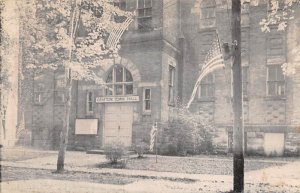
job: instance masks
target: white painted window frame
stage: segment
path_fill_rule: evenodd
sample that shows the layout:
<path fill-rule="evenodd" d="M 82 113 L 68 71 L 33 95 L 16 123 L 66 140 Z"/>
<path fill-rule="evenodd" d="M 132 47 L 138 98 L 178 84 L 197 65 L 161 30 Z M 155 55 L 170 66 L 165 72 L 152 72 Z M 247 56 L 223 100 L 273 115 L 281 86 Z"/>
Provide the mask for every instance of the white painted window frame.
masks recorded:
<path fill-rule="evenodd" d="M 151 113 L 152 109 L 152 89 L 148 87 L 144 87 L 143 90 L 143 112 L 146 113 Z M 150 92 L 150 98 L 148 99 L 146 99 L 146 90 L 149 90 Z M 146 109 L 146 101 L 150 101 L 150 109 Z"/>
<path fill-rule="evenodd" d="M 136 29 L 139 30 L 143 30 L 139 28 L 140 22 L 139 20 L 143 19 L 147 19 L 148 18 L 152 23 L 153 17 L 153 12 L 152 14 L 153 8 L 153 1 L 151 0 L 148 1 L 152 2 L 150 3 L 151 5 L 146 7 L 145 2 L 146 1 L 148 0 L 144 0 L 143 0 L 144 4 L 142 8 L 139 8 L 139 0 L 136 0 Z M 145 9 L 150 9 L 151 7 L 151 15 L 145 15 Z M 139 16 L 139 10 L 144 10 L 144 12 L 143 16 Z M 151 28 L 153 27 L 151 23 Z"/>
<path fill-rule="evenodd" d="M 108 89 L 108 88 L 105 89 L 105 95 L 108 96 L 129 96 L 133 95 L 133 93 L 131 94 L 126 94 L 125 91 L 126 91 L 125 88 L 126 85 L 132 85 L 133 88 L 133 81 L 134 83 L 132 73 L 126 68 L 124 66 L 118 65 L 119 67 L 123 68 L 123 78 L 122 82 L 116 82 L 115 70 L 115 66 L 112 68 L 108 75 L 111 73 L 112 73 L 112 81 L 111 83 L 107 83 L 106 81 L 106 86 L 112 86 L 112 95 L 107 95 L 107 90 L 106 89 Z M 115 90 L 115 86 L 117 85 L 121 85 L 123 86 L 122 95 L 116 95 Z M 126 82 L 126 72 L 127 70 L 130 74 L 132 78 L 132 81 L 130 82 Z M 106 79 L 108 78 L 107 76 Z M 134 88 L 133 89 L 134 91 Z"/>
<path fill-rule="evenodd" d="M 198 90 L 198 99 L 210 99 L 215 97 L 215 75 L 214 73 L 210 73 L 205 76 L 210 76 L 208 75 L 212 76 L 212 81 L 213 79 L 212 83 L 208 84 L 209 83 L 202 83 L 202 80 L 200 83 Z M 201 90 L 201 86 L 203 86 L 204 85 L 208 85 L 212 86 L 213 91 L 213 95 L 211 96 L 202 96 Z"/>
<path fill-rule="evenodd" d="M 170 105 L 174 105 L 174 87 L 175 79 L 176 67 L 174 65 L 170 65 L 169 63 L 168 72 L 168 104 Z M 170 74 L 170 69 L 172 69 L 171 73 Z M 172 97 L 171 94 L 171 90 L 172 92 Z"/>
<path fill-rule="evenodd" d="M 281 81 L 277 80 L 277 77 L 275 81 L 270 81 L 269 78 L 269 71 L 270 67 L 274 67 L 275 66 L 281 68 L 281 65 L 283 64 L 270 64 L 266 66 L 266 96 L 269 97 L 284 98 L 286 95 L 286 76 L 283 74 L 284 79 Z M 278 92 L 278 88 L 277 90 L 278 85 L 276 83 L 276 93 L 278 94 L 273 95 L 269 93 L 269 84 L 270 82 L 274 82 L 278 83 L 279 82 L 283 82 L 284 87 L 283 90 L 284 88 L 284 93 L 283 95 L 279 95 Z M 276 78 L 278 72 L 276 70 Z"/>
<path fill-rule="evenodd" d="M 93 114 L 94 110 L 94 92 L 92 90 L 88 90 L 86 93 L 86 111 L 88 115 L 89 115 Z M 92 109 L 89 108 L 90 106 L 89 107 L 90 103 L 92 105 Z M 90 96 L 91 93 L 91 101 L 89 97 Z"/>

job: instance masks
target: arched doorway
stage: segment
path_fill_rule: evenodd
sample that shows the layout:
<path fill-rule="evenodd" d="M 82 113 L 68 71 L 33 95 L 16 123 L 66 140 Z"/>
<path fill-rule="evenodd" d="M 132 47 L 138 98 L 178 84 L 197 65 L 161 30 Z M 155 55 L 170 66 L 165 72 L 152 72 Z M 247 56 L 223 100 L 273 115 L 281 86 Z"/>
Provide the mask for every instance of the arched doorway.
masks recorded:
<path fill-rule="evenodd" d="M 132 103 L 128 102 L 118 102 L 114 102 L 105 104 L 104 122 L 103 139 L 103 146 L 116 143 L 120 143 L 127 147 L 131 146 L 132 142 L 132 134 L 133 112 L 133 107 Z M 114 65 L 110 70 L 107 76 L 106 80 L 106 84 L 105 95 L 108 97 L 116 97 L 133 96 L 133 79 L 132 75 L 130 71 L 124 67 L 120 65 Z"/>

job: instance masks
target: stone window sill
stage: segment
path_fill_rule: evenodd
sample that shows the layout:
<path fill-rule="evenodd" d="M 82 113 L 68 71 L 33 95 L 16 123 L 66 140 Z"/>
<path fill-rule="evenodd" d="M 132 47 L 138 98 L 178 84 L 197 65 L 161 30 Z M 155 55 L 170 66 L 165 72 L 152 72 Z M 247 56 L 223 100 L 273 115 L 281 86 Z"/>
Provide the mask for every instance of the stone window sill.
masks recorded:
<path fill-rule="evenodd" d="M 211 32 L 216 31 L 216 26 L 201 26 L 198 31 L 200 33 L 207 32 Z"/>
<path fill-rule="evenodd" d="M 265 100 L 286 100 L 286 97 L 284 96 L 267 96 L 266 95 Z"/>
<path fill-rule="evenodd" d="M 169 102 L 168 105 L 169 106 L 175 107 L 175 103 L 173 102 Z"/>
<path fill-rule="evenodd" d="M 88 118 L 93 118 L 94 116 L 92 111 L 91 113 L 87 113 L 85 117 Z"/>
<path fill-rule="evenodd" d="M 54 106 L 64 106 L 66 104 L 62 103 L 55 103 Z"/>
<path fill-rule="evenodd" d="M 198 98 L 197 101 L 198 102 L 215 102 L 215 97 L 200 97 L 202 98 Z"/>
<path fill-rule="evenodd" d="M 148 111 L 143 110 L 142 115 L 151 115 L 151 111 L 152 110 Z"/>

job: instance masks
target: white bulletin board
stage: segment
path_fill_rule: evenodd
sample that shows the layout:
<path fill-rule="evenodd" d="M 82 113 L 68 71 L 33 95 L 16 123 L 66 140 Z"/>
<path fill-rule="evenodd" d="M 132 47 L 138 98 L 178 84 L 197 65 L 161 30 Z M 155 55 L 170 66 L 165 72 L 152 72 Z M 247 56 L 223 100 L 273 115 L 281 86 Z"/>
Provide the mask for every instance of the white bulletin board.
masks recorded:
<path fill-rule="evenodd" d="M 75 128 L 75 134 L 78 135 L 97 135 L 98 125 L 98 119 L 76 119 Z"/>

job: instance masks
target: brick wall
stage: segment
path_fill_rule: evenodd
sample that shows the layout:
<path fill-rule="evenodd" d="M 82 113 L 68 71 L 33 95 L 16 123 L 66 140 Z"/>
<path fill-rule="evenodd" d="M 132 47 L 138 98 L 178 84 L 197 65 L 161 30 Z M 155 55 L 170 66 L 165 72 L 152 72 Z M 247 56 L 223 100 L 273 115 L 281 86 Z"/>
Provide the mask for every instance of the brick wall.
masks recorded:
<path fill-rule="evenodd" d="M 179 13 L 179 4 L 178 0 L 163 0 L 163 8 L 164 6 L 163 13 L 163 33 L 164 39 L 174 45 L 176 45 L 178 40 L 178 37 L 180 33 L 179 24 L 180 26 Z"/>
<path fill-rule="evenodd" d="M 299 75 L 300 71 L 300 61 L 299 52 L 294 52 L 292 51 L 296 49 L 294 48 L 299 48 L 300 44 L 300 38 L 299 40 L 300 32 L 300 8 L 298 7 L 295 11 L 295 18 L 298 18 L 296 19 L 291 21 L 288 30 L 287 40 L 288 42 L 288 46 L 287 48 L 289 52 L 288 54 L 288 58 L 289 58 L 287 62 L 296 64 L 295 74 L 290 77 L 289 79 L 291 83 L 292 95 L 290 100 L 293 102 L 286 104 L 290 107 L 289 110 L 291 115 L 291 124 L 298 126 L 300 125 L 300 106 L 295 104 L 300 104 L 300 79 Z"/>
<path fill-rule="evenodd" d="M 267 56 L 268 38 L 269 34 L 262 32 L 258 23 L 266 16 L 266 5 L 264 4 L 258 7 L 251 6 L 243 10 L 242 21 L 242 48 L 247 53 L 242 55 L 242 65 L 248 66 L 248 93 L 243 105 L 244 109 L 244 116 L 245 130 L 249 135 L 246 139 L 249 151 L 255 150 L 259 153 L 264 153 L 264 132 L 295 132 L 295 125 L 299 124 L 300 117 L 299 108 L 295 105 L 300 96 L 297 75 L 291 77 L 286 77 L 286 89 L 285 96 L 281 98 L 275 98 L 267 97 L 267 86 L 266 82 L 267 78 L 267 65 L 270 65 Z M 195 1 L 188 1 L 183 4 L 182 12 L 184 40 L 185 40 L 183 94 L 183 100 L 187 102 L 190 96 L 199 72 L 201 66 L 210 47 L 213 38 L 213 34 L 217 31 L 222 42 L 231 42 L 230 21 L 229 22 L 231 10 L 226 11 L 226 6 L 217 6 L 216 13 L 216 28 L 199 28 L 200 13 L 190 13 Z M 192 112 L 202 112 L 205 108 L 203 116 L 207 117 L 213 112 L 213 121 L 219 128 L 226 127 L 231 132 L 233 119 L 232 115 L 231 88 L 231 60 L 225 61 L 226 69 L 221 69 L 214 72 L 215 78 L 215 96 L 208 101 L 200 100 L 196 96 L 191 106 Z M 283 62 L 286 58 L 290 60 L 298 57 L 291 54 L 292 50 L 299 45 L 299 21 L 291 21 L 290 25 L 285 32 L 275 32 L 283 35 L 283 39 L 287 39 L 287 49 L 284 48 L 287 55 L 283 56 Z M 300 146 L 287 137 L 286 144 L 293 143 L 294 147 Z M 299 69 L 296 69 L 297 73 L 299 75 Z"/>
<path fill-rule="evenodd" d="M 246 18 L 242 23 L 242 30 L 246 31 L 250 34 L 244 37 L 249 37 L 249 40 L 241 40 L 247 46 L 249 58 L 242 58 L 249 67 L 249 75 L 248 94 L 247 99 L 244 103 L 244 115 L 246 124 L 258 124 L 262 125 L 274 124 L 285 124 L 290 122 L 291 110 L 292 106 L 286 104 L 291 104 L 292 89 L 291 84 L 293 83 L 287 79 L 286 84 L 287 91 L 284 100 L 273 100 L 266 97 L 267 60 L 266 56 L 267 44 L 266 39 L 268 34 L 262 32 L 259 26 L 259 22 L 265 17 L 265 13 L 266 5 L 258 7 L 250 7 L 248 13 L 244 18 Z M 184 91 L 184 101 L 187 102 L 189 98 L 198 75 L 197 74 L 203 62 L 217 31 L 222 42 L 231 42 L 230 24 L 229 17 L 226 10 L 218 7 L 216 11 L 216 16 L 217 28 L 199 29 L 199 24 L 197 18 L 200 14 L 188 14 L 194 4 L 189 1 L 183 5 L 183 31 L 185 38 L 185 52 L 184 81 L 183 85 Z M 231 77 L 230 66 L 231 60 L 225 62 L 227 63 L 225 69 L 221 69 L 214 72 L 215 76 L 215 96 L 213 100 L 215 104 L 214 107 L 214 121 L 218 124 L 230 124 L 232 120 L 231 105 Z M 193 110 L 200 109 L 200 106 L 206 106 L 205 102 L 195 99 L 193 102 Z"/>
<path fill-rule="evenodd" d="M 54 74 L 50 72 L 48 73 L 44 72 L 35 77 L 34 88 L 33 88 L 35 93 L 38 88 L 38 85 L 41 84 L 43 85 L 43 92 L 41 98 L 41 102 L 39 103 L 34 102 L 32 105 L 32 144 L 34 147 L 45 148 L 52 148 L 53 143 L 52 138 L 53 125 L 55 124 L 54 121 L 58 121 L 54 117 L 54 100 L 53 96 L 54 92 L 54 85 L 53 80 Z"/>

